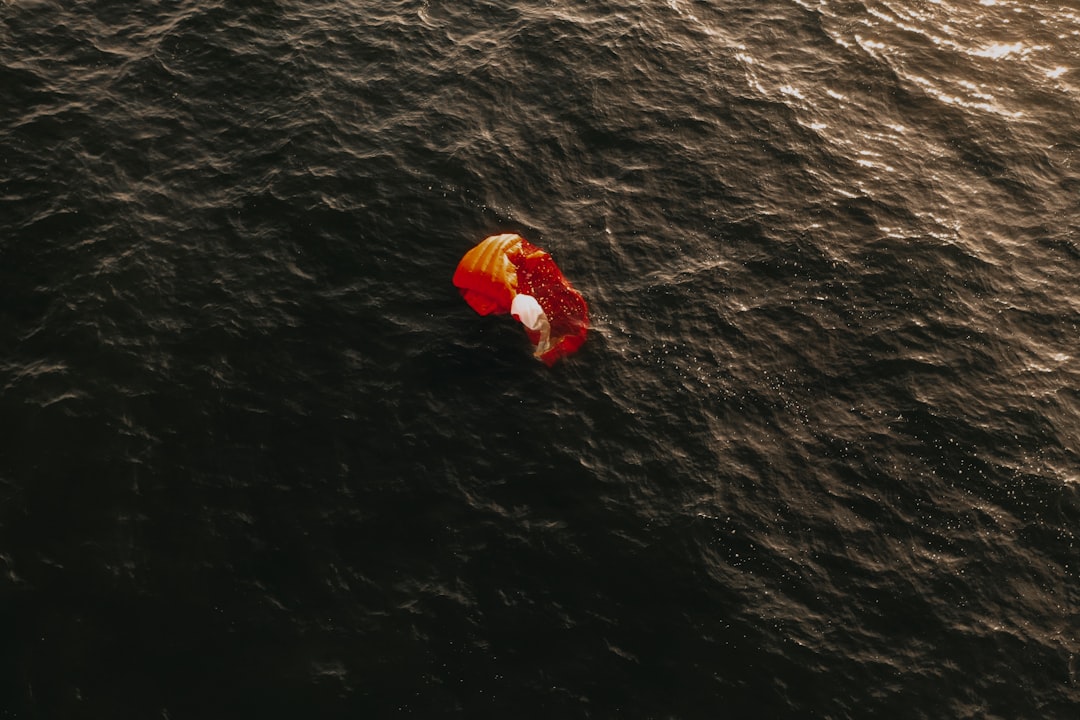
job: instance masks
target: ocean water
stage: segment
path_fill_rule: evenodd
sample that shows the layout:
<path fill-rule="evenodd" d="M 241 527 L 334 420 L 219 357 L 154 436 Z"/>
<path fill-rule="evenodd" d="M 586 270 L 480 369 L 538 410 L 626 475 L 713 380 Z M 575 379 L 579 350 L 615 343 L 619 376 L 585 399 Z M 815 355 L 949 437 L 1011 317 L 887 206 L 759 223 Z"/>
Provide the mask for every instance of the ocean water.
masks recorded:
<path fill-rule="evenodd" d="M 0 21 L 0 718 L 50 717 L 1075 718 L 1080 705 L 1080 13 L 1074 2 L 1001 0 L 425 1 L 316 0 L 173 2 L 2 0 Z M 511 320 L 473 314 L 449 281 L 459 258 L 485 235 L 516 231 L 550 252 L 590 305 L 593 327 L 583 349 L 548 370 Z"/>

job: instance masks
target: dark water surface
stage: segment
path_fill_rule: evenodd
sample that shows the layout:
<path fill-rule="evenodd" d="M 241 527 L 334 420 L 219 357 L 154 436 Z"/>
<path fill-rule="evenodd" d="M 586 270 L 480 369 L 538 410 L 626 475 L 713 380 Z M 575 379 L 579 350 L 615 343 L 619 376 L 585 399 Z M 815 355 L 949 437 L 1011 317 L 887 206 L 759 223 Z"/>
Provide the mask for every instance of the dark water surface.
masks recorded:
<path fill-rule="evenodd" d="M 1074 3 L 1009 0 L 670 2 L 317 2 L 82 2 L 3 0 L 0 24 L 0 717 L 570 717 L 1076 718 L 1080 700 L 1080 12 Z M 550 252 L 590 303 L 594 329 L 582 351 L 549 370 L 534 360 L 524 334 L 508 320 L 474 315 L 449 282 L 458 258 L 485 235 L 518 231 Z"/>

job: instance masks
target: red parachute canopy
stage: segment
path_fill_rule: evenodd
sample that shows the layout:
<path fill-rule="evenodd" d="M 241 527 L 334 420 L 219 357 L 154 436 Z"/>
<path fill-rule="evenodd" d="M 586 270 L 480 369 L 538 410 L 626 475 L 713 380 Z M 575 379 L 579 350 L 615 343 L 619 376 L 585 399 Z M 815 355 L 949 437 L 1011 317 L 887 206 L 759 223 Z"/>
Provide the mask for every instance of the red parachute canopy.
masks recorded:
<path fill-rule="evenodd" d="M 481 315 L 509 313 L 516 294 L 529 294 L 536 299 L 550 323 L 550 345 L 539 357 L 548 367 L 561 357 L 573 353 L 584 343 L 589 324 L 587 304 L 582 296 L 570 284 L 549 254 L 514 233 L 488 237 L 465 254 L 454 273 L 453 282 L 469 305 Z M 540 334 L 526 329 L 535 346 L 541 341 Z"/>

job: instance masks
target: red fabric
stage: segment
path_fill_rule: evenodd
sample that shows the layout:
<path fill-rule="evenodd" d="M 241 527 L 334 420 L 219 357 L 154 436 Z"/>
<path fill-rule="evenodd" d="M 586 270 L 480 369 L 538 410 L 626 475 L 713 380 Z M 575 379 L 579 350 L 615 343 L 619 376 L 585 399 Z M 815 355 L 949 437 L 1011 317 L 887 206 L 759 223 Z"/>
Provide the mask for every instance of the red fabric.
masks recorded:
<path fill-rule="evenodd" d="M 585 340 L 589 324 L 587 305 L 582 295 L 573 288 L 549 254 L 526 241 L 522 240 L 519 254 L 509 257 L 518 271 L 518 292 L 534 296 L 547 316 L 550 323 L 552 348 L 540 357 L 549 367 L 560 358 L 578 350 Z M 534 346 L 539 340 L 538 334 L 530 333 Z"/>
<path fill-rule="evenodd" d="M 540 357 L 550 368 L 558 359 L 577 351 L 585 341 L 589 325 L 587 304 L 581 294 L 574 289 L 549 254 L 517 235 L 501 235 L 487 238 L 467 253 L 459 264 L 453 280 L 465 299 L 479 314 L 508 313 L 515 293 L 523 293 L 535 297 L 551 324 L 550 340 L 553 347 Z M 539 333 L 526 330 L 534 346 L 539 342 Z"/>

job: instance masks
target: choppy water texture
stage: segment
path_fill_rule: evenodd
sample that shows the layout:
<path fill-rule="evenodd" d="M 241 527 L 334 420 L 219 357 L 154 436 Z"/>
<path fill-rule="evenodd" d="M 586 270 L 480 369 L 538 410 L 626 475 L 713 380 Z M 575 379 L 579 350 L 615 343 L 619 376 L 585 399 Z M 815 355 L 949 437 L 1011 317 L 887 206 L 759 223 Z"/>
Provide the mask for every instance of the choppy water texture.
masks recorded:
<path fill-rule="evenodd" d="M 318 2 L 0 1 L 0 548 L 0 717 L 578 717 L 1073 718 L 1080 703 L 1080 340 L 1080 12 L 1069 3 L 1009 0 L 689 2 Z M 594 327 L 583 350 L 550 370 L 534 360 L 519 327 L 472 313 L 449 282 L 458 258 L 484 235 L 518 231 L 549 251 L 590 304 Z"/>

